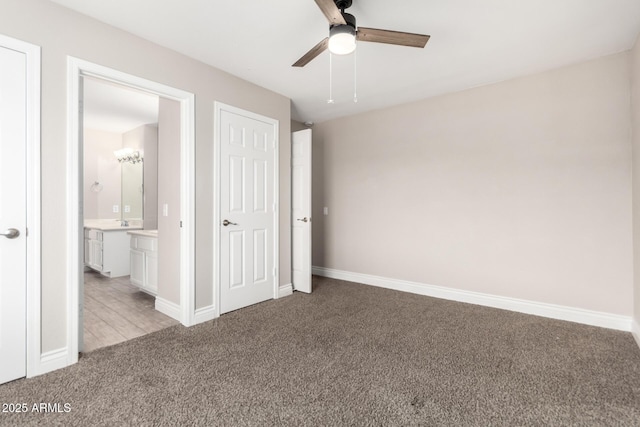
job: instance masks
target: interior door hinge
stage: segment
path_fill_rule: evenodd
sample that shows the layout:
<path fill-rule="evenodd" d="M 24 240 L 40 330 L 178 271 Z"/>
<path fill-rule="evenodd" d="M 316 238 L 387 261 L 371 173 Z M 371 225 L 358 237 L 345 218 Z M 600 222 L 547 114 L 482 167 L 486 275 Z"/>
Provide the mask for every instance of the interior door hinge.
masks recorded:
<path fill-rule="evenodd" d="M 180 228 L 184 227 L 183 226 L 183 222 L 181 220 L 180 222 Z"/>

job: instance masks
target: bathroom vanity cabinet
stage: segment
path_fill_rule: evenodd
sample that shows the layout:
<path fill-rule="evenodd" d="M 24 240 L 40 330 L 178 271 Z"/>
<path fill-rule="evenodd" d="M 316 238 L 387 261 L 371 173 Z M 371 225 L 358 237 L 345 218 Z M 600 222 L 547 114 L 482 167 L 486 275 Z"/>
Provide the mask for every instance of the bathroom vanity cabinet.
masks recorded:
<path fill-rule="evenodd" d="M 128 232 L 131 236 L 130 241 L 130 282 L 134 285 L 140 287 L 141 290 L 155 296 L 157 295 L 158 271 L 157 231 L 152 231 L 143 230 Z"/>
<path fill-rule="evenodd" d="M 128 251 L 130 238 L 126 230 L 119 229 L 115 230 L 106 230 L 94 228 L 84 228 L 84 258 L 85 266 L 97 271 L 108 277 L 120 277 L 129 275 L 129 262 Z"/>

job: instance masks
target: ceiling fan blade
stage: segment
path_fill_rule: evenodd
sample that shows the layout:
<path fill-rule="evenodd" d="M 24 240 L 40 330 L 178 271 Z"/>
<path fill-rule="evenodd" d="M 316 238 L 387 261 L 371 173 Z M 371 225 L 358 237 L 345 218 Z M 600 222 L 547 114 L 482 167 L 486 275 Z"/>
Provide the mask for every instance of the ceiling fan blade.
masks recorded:
<path fill-rule="evenodd" d="M 327 37 L 320 42 L 311 49 L 296 62 L 291 66 L 296 67 L 303 67 L 321 53 L 326 50 L 328 46 L 328 42 L 329 38 Z"/>
<path fill-rule="evenodd" d="M 339 9 L 337 7 L 334 0 L 315 0 L 316 3 L 328 20 L 331 25 L 345 25 L 347 24 Z"/>
<path fill-rule="evenodd" d="M 385 30 L 370 28 L 358 27 L 357 32 L 357 40 L 361 41 L 392 44 L 396 45 L 400 45 L 413 47 L 424 48 L 430 37 L 429 35 L 418 34 Z"/>

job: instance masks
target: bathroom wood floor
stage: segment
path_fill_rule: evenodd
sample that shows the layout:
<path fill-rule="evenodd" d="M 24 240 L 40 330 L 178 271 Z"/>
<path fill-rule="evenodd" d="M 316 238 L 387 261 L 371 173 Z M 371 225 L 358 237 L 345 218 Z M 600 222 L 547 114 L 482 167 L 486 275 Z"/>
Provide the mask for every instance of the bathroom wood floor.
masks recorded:
<path fill-rule="evenodd" d="M 89 352 L 99 348 L 115 344 L 153 332 L 180 323 L 154 309 L 155 298 L 141 291 L 136 287 L 130 284 L 128 276 L 111 279 L 103 276 L 95 272 L 91 271 L 84 274 L 84 343 L 83 352 Z"/>

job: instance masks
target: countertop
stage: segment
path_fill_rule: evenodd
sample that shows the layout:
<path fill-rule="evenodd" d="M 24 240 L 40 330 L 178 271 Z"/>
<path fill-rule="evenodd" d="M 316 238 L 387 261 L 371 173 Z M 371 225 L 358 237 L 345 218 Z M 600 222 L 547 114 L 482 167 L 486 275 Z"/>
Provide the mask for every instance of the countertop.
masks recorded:
<path fill-rule="evenodd" d="M 102 231 L 118 231 L 141 230 L 143 227 L 141 221 L 137 221 L 133 220 L 129 221 L 129 226 L 121 226 L 121 220 L 117 220 L 111 219 L 106 220 L 98 219 L 100 220 L 93 219 L 95 220 L 84 220 L 84 227 L 87 228 L 96 229 Z"/>
<path fill-rule="evenodd" d="M 136 235 L 146 237 L 158 238 L 158 230 L 132 230 L 127 233 L 131 235 Z"/>

